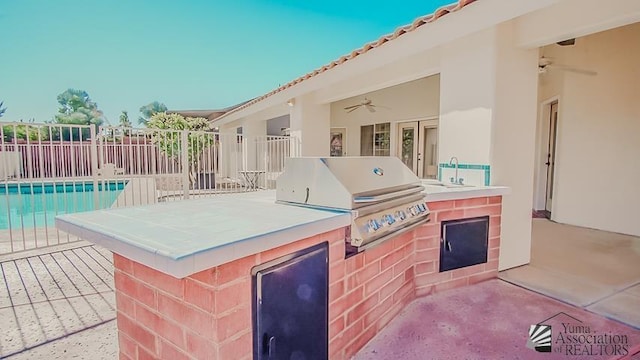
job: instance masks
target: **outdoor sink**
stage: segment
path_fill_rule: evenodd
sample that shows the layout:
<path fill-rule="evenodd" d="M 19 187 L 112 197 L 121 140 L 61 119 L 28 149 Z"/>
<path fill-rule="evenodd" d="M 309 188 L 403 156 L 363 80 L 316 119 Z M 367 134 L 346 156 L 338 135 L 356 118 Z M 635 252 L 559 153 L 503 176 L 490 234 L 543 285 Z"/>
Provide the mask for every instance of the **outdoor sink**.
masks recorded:
<path fill-rule="evenodd" d="M 449 188 L 459 188 L 470 187 L 474 187 L 474 185 L 460 184 L 446 183 L 441 186 L 443 186 Z"/>
<path fill-rule="evenodd" d="M 433 181 L 429 181 L 427 182 L 423 182 L 423 186 L 425 187 L 425 192 L 428 194 L 440 193 L 454 191 L 462 191 L 467 189 L 477 187 L 473 185 L 462 185 L 449 183 L 445 183 Z"/>
<path fill-rule="evenodd" d="M 430 181 L 422 183 L 426 186 L 436 186 L 448 188 L 457 188 L 470 187 L 474 187 L 474 185 L 461 184 L 447 183 L 437 182 L 433 181 Z"/>

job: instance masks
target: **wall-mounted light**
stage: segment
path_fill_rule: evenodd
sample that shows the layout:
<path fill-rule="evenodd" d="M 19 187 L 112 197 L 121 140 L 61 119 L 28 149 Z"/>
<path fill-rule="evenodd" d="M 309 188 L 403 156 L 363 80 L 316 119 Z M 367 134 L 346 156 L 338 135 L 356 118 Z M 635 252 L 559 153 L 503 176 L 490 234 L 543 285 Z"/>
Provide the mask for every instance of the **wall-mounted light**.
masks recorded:
<path fill-rule="evenodd" d="M 290 99 L 287 101 L 287 105 L 290 107 L 293 107 L 295 102 L 294 103 L 294 99 Z"/>

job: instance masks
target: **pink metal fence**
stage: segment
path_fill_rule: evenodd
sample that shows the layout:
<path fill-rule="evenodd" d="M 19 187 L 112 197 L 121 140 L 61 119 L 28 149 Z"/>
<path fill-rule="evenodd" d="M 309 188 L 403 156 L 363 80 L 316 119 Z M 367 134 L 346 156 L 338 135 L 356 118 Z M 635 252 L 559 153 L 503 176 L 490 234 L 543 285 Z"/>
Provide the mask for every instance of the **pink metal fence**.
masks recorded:
<path fill-rule="evenodd" d="M 146 204 L 162 201 L 173 201 L 214 195 L 223 192 L 249 191 L 275 187 L 275 178 L 282 171 L 286 157 L 299 152 L 299 146 L 287 137 L 251 137 L 213 132 L 205 132 L 84 126 L 76 125 L 5 123 L 0 125 L 0 254 L 20 251 L 79 240 L 56 230 L 53 224 L 55 216 L 64 213 Z M 246 174 L 257 174 L 259 178 L 249 179 Z"/>

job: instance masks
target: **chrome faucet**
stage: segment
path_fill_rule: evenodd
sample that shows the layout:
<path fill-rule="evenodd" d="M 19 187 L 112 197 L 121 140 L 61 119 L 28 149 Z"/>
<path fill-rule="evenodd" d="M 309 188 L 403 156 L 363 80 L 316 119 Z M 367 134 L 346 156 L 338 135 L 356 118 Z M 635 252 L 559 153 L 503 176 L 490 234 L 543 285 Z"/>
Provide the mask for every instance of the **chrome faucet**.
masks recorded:
<path fill-rule="evenodd" d="M 459 185 L 463 185 L 463 179 L 458 177 L 458 167 L 459 165 L 458 158 L 454 156 L 453 158 L 452 156 L 449 162 L 449 166 L 453 166 L 455 162 L 455 176 L 454 178 L 450 178 L 451 183 Z"/>

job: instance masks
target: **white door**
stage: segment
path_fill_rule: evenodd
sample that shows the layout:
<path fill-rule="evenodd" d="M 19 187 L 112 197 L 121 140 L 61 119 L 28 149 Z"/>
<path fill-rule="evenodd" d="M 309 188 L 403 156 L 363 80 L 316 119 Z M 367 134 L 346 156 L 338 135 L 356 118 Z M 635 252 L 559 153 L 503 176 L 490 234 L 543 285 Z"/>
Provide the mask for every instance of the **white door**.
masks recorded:
<path fill-rule="evenodd" d="M 347 155 L 346 150 L 347 149 L 346 144 L 347 137 L 346 134 L 346 128 L 330 128 L 330 156 L 335 157 L 341 157 Z"/>
<path fill-rule="evenodd" d="M 437 178 L 438 164 L 438 122 L 436 118 L 435 120 L 428 120 L 399 123 L 398 140 L 399 148 L 397 154 L 406 166 L 408 166 L 418 177 L 422 178 L 433 179 Z"/>
<path fill-rule="evenodd" d="M 546 216 L 550 217 L 554 189 L 553 186 L 554 182 L 555 164 L 556 141 L 557 137 L 558 104 L 558 102 L 554 102 L 550 104 L 549 129 L 548 147 L 547 158 L 545 165 L 547 166 L 546 195 L 545 208 Z"/>

